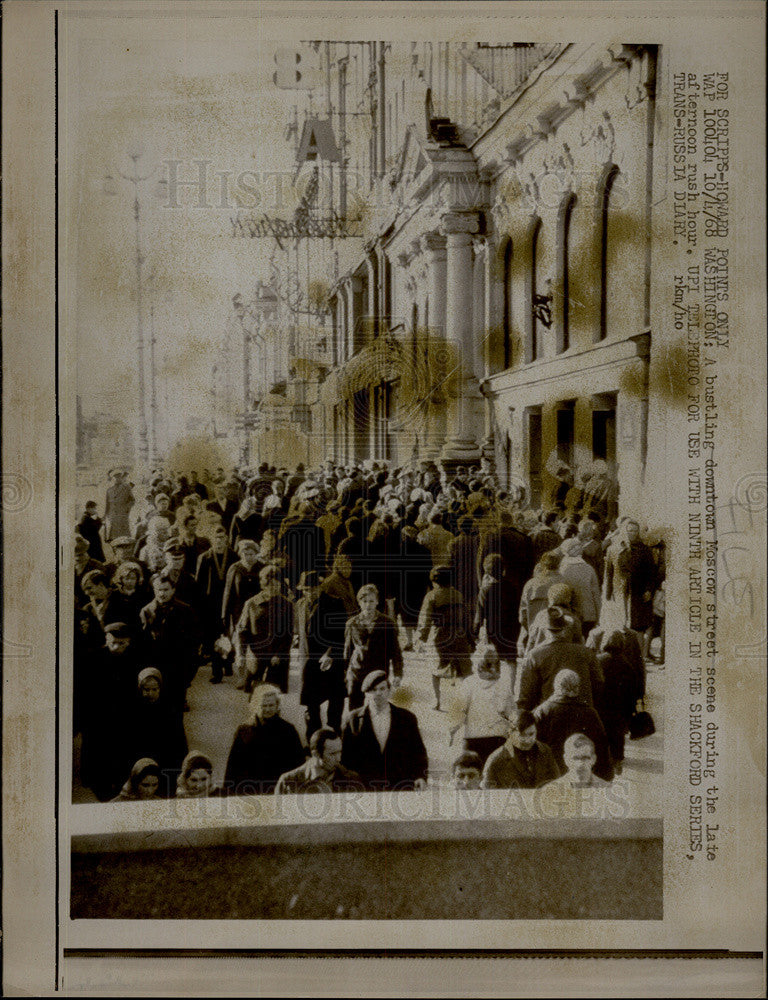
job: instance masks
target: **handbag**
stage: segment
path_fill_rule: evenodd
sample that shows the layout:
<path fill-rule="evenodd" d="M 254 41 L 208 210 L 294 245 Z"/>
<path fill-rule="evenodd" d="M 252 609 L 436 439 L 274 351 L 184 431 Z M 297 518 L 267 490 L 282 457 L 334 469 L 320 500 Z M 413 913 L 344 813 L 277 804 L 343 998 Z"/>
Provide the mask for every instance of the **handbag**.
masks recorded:
<path fill-rule="evenodd" d="M 635 711 L 629 721 L 629 732 L 631 740 L 641 739 L 655 733 L 656 729 L 652 716 L 645 709 L 645 703 L 642 699 L 638 701 Z"/>

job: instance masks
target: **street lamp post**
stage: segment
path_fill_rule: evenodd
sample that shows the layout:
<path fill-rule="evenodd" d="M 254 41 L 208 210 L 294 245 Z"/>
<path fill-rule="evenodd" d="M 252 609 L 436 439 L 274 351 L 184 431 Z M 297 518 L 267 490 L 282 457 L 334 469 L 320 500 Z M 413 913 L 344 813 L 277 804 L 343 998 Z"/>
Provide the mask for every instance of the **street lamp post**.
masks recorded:
<path fill-rule="evenodd" d="M 139 185 L 153 176 L 157 170 L 143 176 L 139 174 L 138 165 L 142 153 L 130 153 L 130 158 L 133 164 L 131 172 L 127 174 L 117 169 L 117 173 L 121 178 L 130 182 L 134 189 L 133 211 L 136 247 L 135 252 L 137 313 L 137 361 L 138 365 L 139 411 L 138 416 L 139 456 L 141 464 L 146 466 L 149 456 L 148 433 L 146 414 L 146 398 L 144 356 L 144 342 L 142 300 L 142 269 L 144 261 L 141 246 Z M 116 193 L 113 176 L 107 175 L 105 182 L 105 193 L 110 194 Z M 153 391 L 153 425 L 156 414 L 156 404 Z M 156 439 L 153 448 L 153 460 L 156 460 Z M 152 359 L 154 355 L 153 342 L 150 346 Z"/>
<path fill-rule="evenodd" d="M 150 298 L 150 385 L 151 389 L 150 398 L 151 424 L 150 453 L 152 466 L 156 467 L 158 460 L 157 429 L 157 405 L 156 382 L 155 351 L 156 339 L 154 325 L 154 302 Z"/>
<path fill-rule="evenodd" d="M 250 371 L 250 333 L 245 322 L 246 309 L 241 295 L 237 293 L 232 300 L 234 309 L 243 333 L 243 431 L 242 464 L 247 467 L 250 463 L 250 437 L 249 416 L 251 408 Z"/>

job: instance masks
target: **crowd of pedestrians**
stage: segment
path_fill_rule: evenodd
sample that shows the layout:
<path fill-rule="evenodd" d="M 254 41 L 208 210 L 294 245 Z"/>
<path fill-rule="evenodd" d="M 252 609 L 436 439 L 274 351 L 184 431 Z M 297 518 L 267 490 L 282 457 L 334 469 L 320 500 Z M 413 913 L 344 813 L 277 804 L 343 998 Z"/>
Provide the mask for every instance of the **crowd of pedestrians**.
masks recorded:
<path fill-rule="evenodd" d="M 544 510 L 532 510 L 473 468 L 442 469 L 431 463 L 396 470 L 377 463 L 342 465 L 329 461 L 320 469 L 277 469 L 265 464 L 250 475 L 236 469 L 172 474 L 158 468 L 140 490 L 122 469 L 112 474 L 101 521 L 94 500 L 85 505 L 74 537 L 74 730 L 80 752 L 80 780 L 100 801 L 315 791 L 420 789 L 430 781 L 430 762 L 416 715 L 391 696 L 417 669 L 431 678 L 432 710 L 445 714 L 446 735 L 457 751 L 450 778 L 456 787 L 533 788 L 557 781 L 581 786 L 609 782 L 621 771 L 629 723 L 645 690 L 646 663 L 664 656 L 664 548 L 642 540 L 637 520 L 616 517 L 605 493 L 554 495 Z M 224 782 L 215 787 L 211 760 L 188 745 L 184 723 L 189 685 L 201 671 L 214 686 L 228 678 L 242 693 L 247 722 L 231 734 Z M 281 715 L 281 697 L 289 692 L 291 662 L 298 663 L 306 729 L 300 732 Z"/>

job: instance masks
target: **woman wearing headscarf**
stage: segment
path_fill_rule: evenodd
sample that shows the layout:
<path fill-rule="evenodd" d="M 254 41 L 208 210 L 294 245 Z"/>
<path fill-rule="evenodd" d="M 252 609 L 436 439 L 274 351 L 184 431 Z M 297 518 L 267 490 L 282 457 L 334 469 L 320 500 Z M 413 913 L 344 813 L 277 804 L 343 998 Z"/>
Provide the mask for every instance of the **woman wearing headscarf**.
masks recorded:
<path fill-rule="evenodd" d="M 164 546 L 170 536 L 170 526 L 166 518 L 156 515 L 149 521 L 145 543 L 139 553 L 138 560 L 146 566 L 151 574 L 162 571 L 166 564 L 166 557 Z"/>
<path fill-rule="evenodd" d="M 145 801 L 157 798 L 161 780 L 160 769 L 156 761 L 149 758 L 140 758 L 132 767 L 128 778 L 117 796 L 110 801 L 114 802 L 137 801 Z"/>
<path fill-rule="evenodd" d="M 142 757 L 149 757 L 158 763 L 161 773 L 160 795 L 167 798 L 174 793 L 176 779 L 187 751 L 187 744 L 183 721 L 183 713 L 178 705 L 170 703 L 164 694 L 162 673 L 154 667 L 147 667 L 139 673 L 137 680 L 137 695 L 128 717 L 124 756 L 129 761 L 135 761 Z"/>
<path fill-rule="evenodd" d="M 176 798 L 203 798 L 220 795 L 222 790 L 213 785 L 213 764 L 207 756 L 197 751 L 190 751 L 184 759 L 177 781 L 176 790 Z"/>

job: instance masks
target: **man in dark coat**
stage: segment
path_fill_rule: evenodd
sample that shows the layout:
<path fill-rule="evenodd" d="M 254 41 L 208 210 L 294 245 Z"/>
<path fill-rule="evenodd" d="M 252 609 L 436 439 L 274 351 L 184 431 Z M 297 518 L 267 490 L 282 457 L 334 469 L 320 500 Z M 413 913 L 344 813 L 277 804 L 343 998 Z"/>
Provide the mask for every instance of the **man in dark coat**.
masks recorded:
<path fill-rule="evenodd" d="M 194 612 L 199 612 L 199 591 L 193 575 L 187 568 L 187 554 L 184 548 L 177 538 L 173 537 L 164 544 L 165 566 L 162 571 L 169 577 L 174 586 L 174 595 L 176 599 L 189 606 Z"/>
<path fill-rule="evenodd" d="M 401 544 L 399 557 L 395 565 L 399 584 L 398 591 L 398 605 L 402 622 L 407 638 L 406 649 L 412 648 L 413 636 L 424 599 L 430 587 L 430 573 L 433 567 L 431 554 L 428 548 L 418 541 L 418 530 L 412 524 L 406 524 L 401 531 Z"/>
<path fill-rule="evenodd" d="M 131 487 L 125 480 L 125 473 L 119 470 L 114 473 L 114 483 L 107 489 L 105 507 L 105 523 L 106 527 L 105 540 L 109 541 L 113 537 L 130 534 L 129 516 L 135 500 Z"/>
<path fill-rule="evenodd" d="M 531 712 L 520 709 L 510 721 L 509 734 L 506 742 L 489 756 L 484 768 L 481 787 L 489 789 L 538 788 L 557 778 L 560 772 L 548 746 L 537 739 L 536 719 Z"/>
<path fill-rule="evenodd" d="M 90 571 L 83 576 L 81 583 L 82 589 L 88 600 L 83 610 L 91 619 L 88 631 L 98 635 L 97 629 L 101 628 L 102 638 L 105 626 L 115 621 L 124 620 L 119 616 L 122 610 L 110 587 L 107 573 L 105 568 L 101 568 Z"/>
<path fill-rule="evenodd" d="M 606 562 L 606 596 L 611 599 L 616 589 L 623 598 L 626 610 L 626 625 L 634 631 L 642 634 L 651 626 L 653 614 L 652 600 L 657 581 L 657 567 L 650 548 L 639 538 L 639 527 L 636 521 L 626 520 L 623 526 L 624 537 L 613 560 Z"/>
<path fill-rule="evenodd" d="M 461 517 L 457 524 L 459 535 L 449 544 L 450 562 L 452 572 L 453 584 L 462 595 L 469 609 L 475 609 L 478 592 L 478 583 L 476 569 L 477 555 L 479 540 L 475 527 L 475 520 L 471 517 Z"/>
<path fill-rule="evenodd" d="M 194 577 L 197 567 L 199 557 L 211 547 L 208 539 L 197 535 L 196 530 L 198 523 L 197 515 L 193 512 L 181 515 L 181 520 L 179 525 L 178 542 L 184 553 L 184 562 L 183 567 L 185 571 Z"/>
<path fill-rule="evenodd" d="M 325 538 L 322 530 L 310 515 L 311 507 L 303 501 L 298 507 L 298 519 L 283 526 L 284 530 L 278 542 L 278 549 L 287 559 L 287 574 L 291 588 L 295 589 L 302 573 L 310 570 L 322 571 L 325 561 Z"/>
<path fill-rule="evenodd" d="M 568 619 L 559 607 L 548 608 L 547 639 L 532 649 L 522 661 L 517 708 L 533 710 L 553 693 L 555 676 L 561 669 L 573 670 L 579 677 L 581 695 L 586 704 L 593 708 L 594 699 L 599 698 L 602 681 L 602 675 L 594 651 L 578 643 L 566 641 L 562 636 L 569 627 Z"/>
<path fill-rule="evenodd" d="M 280 587 L 282 572 L 277 566 L 271 565 L 263 568 L 260 574 L 260 592 L 246 601 L 235 631 L 234 642 L 239 680 L 238 686 L 250 691 L 256 682 L 275 684 L 284 694 L 288 691 L 289 658 L 293 635 L 294 612 L 293 603 L 282 594 Z M 255 665 L 249 665 L 246 658 L 247 651 L 255 658 Z"/>
<path fill-rule="evenodd" d="M 586 705 L 580 695 L 580 681 L 575 672 L 565 669 L 556 674 L 553 694 L 534 711 L 537 722 L 537 735 L 551 750 L 562 775 L 565 771 L 563 749 L 566 739 L 576 733 L 582 733 L 589 737 L 594 745 L 597 757 L 595 773 L 606 781 L 613 780 L 613 767 L 605 728 L 596 710 Z"/>
<path fill-rule="evenodd" d="M 106 570 L 104 564 L 92 558 L 88 553 L 88 542 L 80 535 L 76 533 L 74 544 L 74 600 L 76 609 L 84 609 L 88 604 L 90 599 L 82 589 L 82 582 L 86 575 L 95 570 Z"/>
<path fill-rule="evenodd" d="M 344 728 L 342 739 L 342 765 L 359 774 L 366 790 L 410 790 L 426 788 L 428 769 L 428 757 L 414 713 L 389 703 L 390 686 L 386 674 L 378 669 L 367 675 L 362 686 L 366 704 L 351 713 Z"/>
<path fill-rule="evenodd" d="M 207 510 L 219 516 L 225 529 L 229 533 L 233 519 L 238 511 L 238 502 L 229 498 L 227 488 L 225 484 L 221 483 L 216 486 L 216 499 L 209 501 L 206 505 Z"/>
<path fill-rule="evenodd" d="M 442 677 L 467 677 L 472 673 L 471 656 L 473 645 L 471 634 L 472 623 L 469 611 L 459 591 L 451 585 L 451 569 L 447 565 L 434 567 L 430 574 L 432 588 L 425 597 L 420 614 L 418 636 L 421 643 L 425 643 L 434 627 L 434 643 L 438 661 L 433 668 L 432 677 L 435 700 L 434 709 L 440 710 L 440 681 Z"/>
<path fill-rule="evenodd" d="M 142 609 L 140 616 L 147 654 L 147 661 L 160 670 L 164 679 L 166 693 L 172 706 L 185 703 L 186 690 L 192 679 L 197 668 L 197 653 L 200 639 L 194 615 L 190 606 L 175 598 L 175 584 L 166 572 L 155 575 L 152 579 L 154 599 Z"/>
<path fill-rule="evenodd" d="M 346 690 L 344 675 L 344 638 L 347 615 L 344 601 L 322 586 L 316 573 L 309 571 L 302 575 L 298 589 L 303 595 L 296 605 L 296 630 L 299 642 L 299 657 L 302 673 L 300 704 L 305 707 L 308 734 L 320 729 L 320 713 L 322 704 L 327 702 L 327 724 L 335 730 L 340 728 Z"/>
<path fill-rule="evenodd" d="M 393 620 L 377 610 L 378 596 L 375 586 L 369 584 L 360 588 L 357 597 L 361 609 L 360 613 L 350 618 L 346 623 L 344 657 L 347 666 L 346 679 L 350 710 L 363 704 L 362 685 L 369 672 L 385 669 L 399 682 L 403 673 L 403 660 L 399 642 L 397 626 Z"/>
<path fill-rule="evenodd" d="M 243 538 L 239 541 L 237 547 L 238 561 L 232 564 L 227 573 L 221 612 L 225 633 L 231 636 L 240 619 L 241 613 L 246 601 L 260 590 L 259 574 L 264 565 L 259 560 L 259 545 L 255 540 Z"/>
<path fill-rule="evenodd" d="M 88 542 L 88 553 L 90 557 L 100 562 L 106 562 L 100 532 L 102 521 L 96 514 L 96 502 L 88 501 L 85 506 L 84 514 L 76 527 L 77 532 Z"/>
<path fill-rule="evenodd" d="M 482 532 L 479 541 L 477 557 L 477 580 L 482 581 L 484 559 L 490 554 L 495 553 L 501 555 L 506 568 L 507 579 L 515 584 L 520 593 L 526 581 L 531 577 L 535 563 L 533 546 L 529 537 L 514 527 L 510 515 L 502 511 L 500 526 L 489 528 Z"/>
<path fill-rule="evenodd" d="M 202 616 L 203 650 L 204 654 L 211 657 L 212 667 L 211 683 L 220 683 L 224 673 L 232 674 L 228 660 L 215 647 L 216 641 L 226 633 L 222 617 L 223 596 L 228 569 L 237 562 L 237 556 L 228 545 L 227 530 L 221 523 L 212 530 L 212 545 L 199 556 L 195 576 Z"/>
<path fill-rule="evenodd" d="M 230 530 L 230 545 L 236 550 L 241 539 L 257 540 L 261 538 L 264 528 L 264 524 L 258 499 L 255 495 L 249 494 L 240 506 L 231 523 Z"/>
<path fill-rule="evenodd" d="M 280 691 L 272 685 L 264 684 L 255 689 L 251 702 L 253 713 L 251 724 L 238 727 L 228 758 L 225 777 L 225 788 L 231 795 L 272 794 L 281 775 L 298 767 L 306 758 L 297 730 L 279 715 Z"/>
<path fill-rule="evenodd" d="M 533 549 L 534 562 L 538 563 L 544 553 L 557 548 L 562 540 L 553 527 L 557 518 L 557 511 L 549 511 L 540 515 L 540 522 L 534 527 L 529 536 Z"/>
<path fill-rule="evenodd" d="M 474 627 L 475 635 L 485 624 L 488 641 L 494 645 L 500 658 L 512 663 L 516 663 L 518 638 L 520 630 L 519 613 L 522 588 L 518 573 L 509 578 L 502 557 L 494 553 L 486 557 L 484 564 L 484 574 L 478 598 Z"/>

